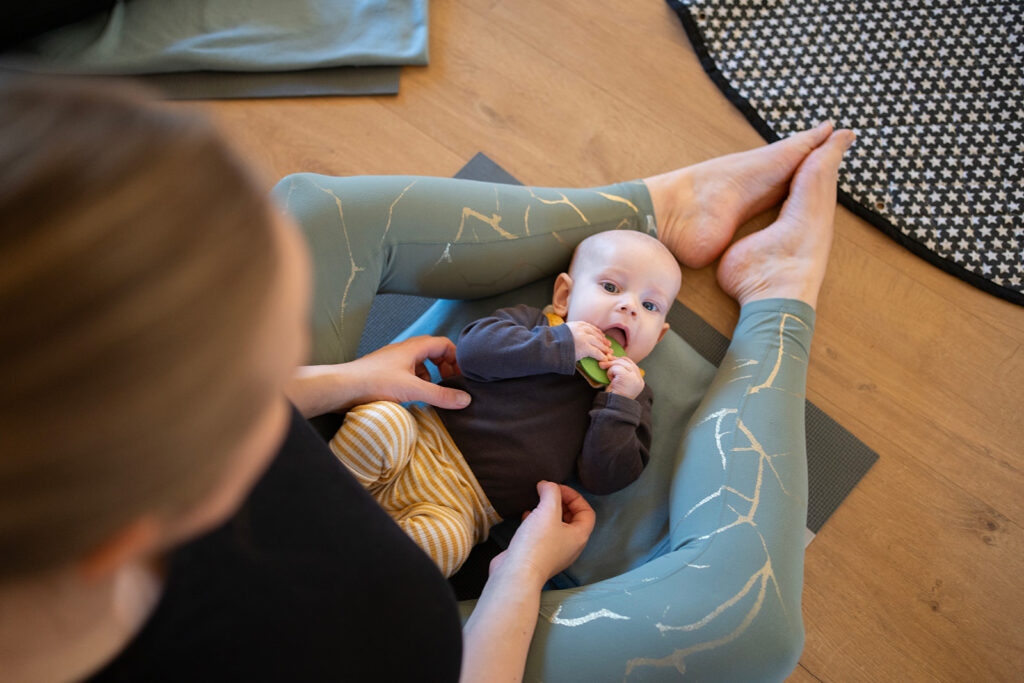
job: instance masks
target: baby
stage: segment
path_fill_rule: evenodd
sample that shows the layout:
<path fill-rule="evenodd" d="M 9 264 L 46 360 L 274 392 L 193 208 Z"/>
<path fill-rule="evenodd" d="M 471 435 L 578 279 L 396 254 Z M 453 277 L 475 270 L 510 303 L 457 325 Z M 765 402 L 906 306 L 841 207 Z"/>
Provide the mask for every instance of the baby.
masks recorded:
<path fill-rule="evenodd" d="M 461 374 L 443 382 L 468 392 L 473 401 L 463 410 L 443 410 L 420 405 L 406 407 L 383 400 L 352 409 L 330 447 L 404 530 L 433 558 L 447 577 L 461 566 L 474 545 L 486 539 L 490 528 L 504 518 L 517 518 L 538 503 L 536 483 L 543 480 L 563 483 L 574 478 L 591 493 L 608 495 L 637 479 L 649 459 L 652 395 L 637 364 L 646 357 L 669 329 L 665 317 L 681 286 L 681 269 L 672 254 L 653 237 L 634 231 L 608 231 L 591 236 L 578 245 L 568 272 L 557 276 L 551 305 L 543 311 L 524 305 L 502 309 L 465 327 L 457 343 L 457 361 Z M 596 358 L 607 385 L 589 378 L 577 365 L 586 358 Z M 626 353 L 616 358 L 610 338 Z"/>

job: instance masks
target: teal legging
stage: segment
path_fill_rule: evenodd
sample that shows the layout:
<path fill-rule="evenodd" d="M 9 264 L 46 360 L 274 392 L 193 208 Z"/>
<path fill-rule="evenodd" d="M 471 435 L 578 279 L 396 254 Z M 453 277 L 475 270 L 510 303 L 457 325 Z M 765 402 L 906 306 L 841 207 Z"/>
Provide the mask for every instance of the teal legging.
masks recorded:
<path fill-rule="evenodd" d="M 524 679 L 558 681 L 595 680 L 783 680 L 795 667 L 804 641 L 800 605 L 807 492 L 804 414 L 806 368 L 814 321 L 814 310 L 798 301 L 775 299 L 744 305 L 728 353 L 708 386 L 686 373 L 672 378 L 681 393 L 703 390 L 703 399 L 691 414 L 669 416 L 662 431 L 681 434 L 663 456 L 653 455 L 669 475 L 643 477 L 633 486 L 647 486 L 668 500 L 660 538 L 653 548 L 628 549 L 642 559 L 619 574 L 577 587 L 545 592 Z M 564 269 L 575 245 L 586 236 L 609 228 L 656 232 L 650 196 L 641 181 L 587 189 L 534 188 L 460 180 L 419 177 L 331 177 L 300 173 L 281 180 L 273 196 L 298 219 L 309 241 L 314 264 L 313 361 L 319 364 L 353 359 L 373 298 L 379 291 L 468 300 L 498 294 Z M 654 396 L 664 392 L 673 386 L 662 381 Z M 613 524 L 615 508 L 603 508 Z"/>

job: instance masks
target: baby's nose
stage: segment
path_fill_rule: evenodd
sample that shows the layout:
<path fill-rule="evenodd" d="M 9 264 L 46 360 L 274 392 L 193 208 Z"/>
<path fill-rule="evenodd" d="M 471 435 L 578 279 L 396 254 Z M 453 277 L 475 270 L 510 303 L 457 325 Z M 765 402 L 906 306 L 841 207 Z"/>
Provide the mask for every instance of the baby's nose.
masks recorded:
<path fill-rule="evenodd" d="M 636 307 L 628 302 L 622 302 L 619 306 L 619 310 L 630 314 L 636 316 Z"/>

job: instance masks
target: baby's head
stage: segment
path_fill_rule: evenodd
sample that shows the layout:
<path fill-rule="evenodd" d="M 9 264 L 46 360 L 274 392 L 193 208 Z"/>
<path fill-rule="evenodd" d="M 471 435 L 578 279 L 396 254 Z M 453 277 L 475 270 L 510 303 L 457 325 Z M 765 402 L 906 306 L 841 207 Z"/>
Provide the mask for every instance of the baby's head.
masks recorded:
<path fill-rule="evenodd" d="M 568 272 L 559 275 L 555 284 L 552 304 L 555 313 L 568 321 L 585 321 L 594 325 L 621 344 L 629 358 L 638 362 L 647 356 L 669 328 L 664 319 L 681 286 L 681 271 L 677 261 L 668 249 L 654 238 L 636 231 L 615 230 L 598 233 L 586 239 L 577 246 Z"/>

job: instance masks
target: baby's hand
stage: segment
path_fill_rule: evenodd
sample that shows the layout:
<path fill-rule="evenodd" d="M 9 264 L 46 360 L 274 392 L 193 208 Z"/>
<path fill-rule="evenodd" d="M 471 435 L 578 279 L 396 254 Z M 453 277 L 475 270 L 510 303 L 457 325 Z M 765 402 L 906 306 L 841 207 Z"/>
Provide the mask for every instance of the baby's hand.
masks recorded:
<path fill-rule="evenodd" d="M 624 356 L 617 357 L 610 361 L 600 361 L 599 366 L 606 371 L 610 381 L 606 391 L 634 399 L 641 393 L 645 385 L 640 369 L 632 359 Z"/>
<path fill-rule="evenodd" d="M 575 361 L 579 361 L 585 358 L 594 358 L 600 361 L 614 358 L 611 348 L 611 344 L 602 331 L 591 323 L 580 321 L 566 322 L 567 327 L 571 330 L 575 347 Z"/>

